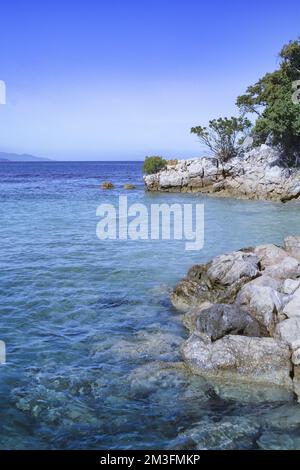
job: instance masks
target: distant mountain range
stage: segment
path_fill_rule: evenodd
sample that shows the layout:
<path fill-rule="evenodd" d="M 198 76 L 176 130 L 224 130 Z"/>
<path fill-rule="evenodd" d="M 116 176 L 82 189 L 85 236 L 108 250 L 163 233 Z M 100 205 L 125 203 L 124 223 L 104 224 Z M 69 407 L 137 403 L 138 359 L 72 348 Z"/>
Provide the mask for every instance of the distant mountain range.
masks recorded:
<path fill-rule="evenodd" d="M 28 154 L 20 154 L 10 153 L 0 152 L 0 162 L 8 162 L 6 161 L 15 162 L 27 162 L 50 161 L 52 160 L 46 158 L 38 157 Z"/>

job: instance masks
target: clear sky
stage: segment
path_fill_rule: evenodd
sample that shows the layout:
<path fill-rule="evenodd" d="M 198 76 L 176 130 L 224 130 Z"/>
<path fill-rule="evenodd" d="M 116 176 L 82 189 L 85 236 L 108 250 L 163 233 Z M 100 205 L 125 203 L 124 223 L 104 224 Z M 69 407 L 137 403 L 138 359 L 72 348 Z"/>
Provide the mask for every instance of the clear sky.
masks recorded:
<path fill-rule="evenodd" d="M 283 44 L 300 36 L 300 0 L 271 1 L 215 0 L 59 0 L 0 0 L 0 78 L 7 83 L 7 104 L 0 107 L 0 150 L 22 153 L 31 153 L 59 160 L 142 160 L 145 155 L 161 154 L 167 157 L 194 157 L 201 154 L 200 144 L 189 131 L 192 125 L 206 124 L 209 118 L 235 114 L 235 98 L 267 71 L 273 70 L 278 62 L 277 55 Z"/>

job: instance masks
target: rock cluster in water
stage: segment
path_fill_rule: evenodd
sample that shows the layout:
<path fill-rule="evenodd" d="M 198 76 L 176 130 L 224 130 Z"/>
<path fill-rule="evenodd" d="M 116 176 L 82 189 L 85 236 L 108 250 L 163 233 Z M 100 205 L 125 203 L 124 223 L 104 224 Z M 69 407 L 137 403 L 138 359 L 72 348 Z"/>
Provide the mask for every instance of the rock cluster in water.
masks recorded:
<path fill-rule="evenodd" d="M 216 195 L 250 199 L 266 199 L 285 202 L 300 197 L 300 169 L 281 167 L 279 151 L 265 144 L 260 147 L 245 152 L 243 156 L 234 158 L 225 163 L 220 163 L 216 158 L 202 158 L 191 160 L 182 160 L 175 164 L 169 164 L 167 168 L 156 174 L 144 176 L 145 188 L 150 191 L 183 192 L 199 192 Z"/>
<path fill-rule="evenodd" d="M 185 278 L 178 283 L 171 296 L 173 305 L 184 313 L 183 320 L 190 333 L 190 337 L 182 345 L 181 350 L 184 360 L 193 373 L 208 377 L 213 377 L 234 382 L 279 386 L 294 392 L 300 402 L 300 236 L 289 236 L 285 238 L 283 247 L 268 244 L 229 253 L 215 258 L 207 264 L 193 266 Z"/>

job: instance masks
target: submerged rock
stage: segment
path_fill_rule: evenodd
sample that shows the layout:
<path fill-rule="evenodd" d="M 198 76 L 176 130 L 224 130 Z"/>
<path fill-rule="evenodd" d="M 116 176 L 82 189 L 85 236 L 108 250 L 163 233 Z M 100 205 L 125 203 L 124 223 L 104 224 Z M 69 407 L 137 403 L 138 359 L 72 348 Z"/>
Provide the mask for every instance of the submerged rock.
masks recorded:
<path fill-rule="evenodd" d="M 171 361 L 180 360 L 179 349 L 182 342 L 182 337 L 172 333 L 160 331 L 150 332 L 152 331 L 140 331 L 129 340 L 125 339 L 121 339 L 109 347 L 109 355 L 112 355 L 118 358 L 118 360 L 130 360 L 138 363 L 146 360 L 151 361 L 158 360 Z M 100 343 L 96 343 L 93 345 L 91 353 L 94 358 L 105 353 L 106 349 L 106 345 L 101 340 Z"/>
<path fill-rule="evenodd" d="M 190 429 L 187 430 L 180 434 L 173 444 L 173 448 L 187 448 L 188 445 L 192 446 L 192 449 L 203 450 L 229 450 L 251 448 L 254 440 L 258 434 L 259 426 L 252 420 L 242 417 L 230 417 L 218 422 L 206 421 L 202 421 L 196 424 Z"/>
<path fill-rule="evenodd" d="M 183 362 L 174 363 L 164 362 L 152 362 L 147 364 L 140 366 L 132 371 L 127 378 L 130 385 L 130 394 L 135 398 L 147 398 L 151 397 L 153 401 L 169 400 L 169 393 L 171 389 L 173 396 L 178 395 L 182 401 L 188 394 L 192 400 L 197 399 L 198 403 L 208 401 L 211 397 L 216 396 L 213 388 L 204 378 L 192 376 Z M 168 391 L 165 397 L 164 390 Z"/>
<path fill-rule="evenodd" d="M 274 432 L 268 431 L 263 433 L 260 437 L 257 442 L 259 448 L 265 450 L 299 450 L 300 446 L 300 436 L 294 435 L 288 435 L 281 432 Z"/>
<path fill-rule="evenodd" d="M 269 409 L 260 413 L 260 421 L 263 427 L 269 430 L 273 430 L 288 431 L 299 429 L 300 425 L 300 408 L 297 404 L 293 403 L 287 403 L 285 404 L 281 404 L 275 408 Z"/>

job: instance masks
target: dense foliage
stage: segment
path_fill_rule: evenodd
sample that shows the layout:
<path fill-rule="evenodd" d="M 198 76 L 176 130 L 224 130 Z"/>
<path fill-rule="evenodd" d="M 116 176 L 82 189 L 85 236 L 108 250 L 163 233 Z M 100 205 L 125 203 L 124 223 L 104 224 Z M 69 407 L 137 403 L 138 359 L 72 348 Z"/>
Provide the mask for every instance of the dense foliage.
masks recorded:
<path fill-rule="evenodd" d="M 245 94 L 238 97 L 237 104 L 242 113 L 254 113 L 257 117 L 252 133 L 256 146 L 268 140 L 272 144 L 280 148 L 283 162 L 287 165 L 291 165 L 298 164 L 300 153 L 300 107 L 299 92 L 297 88 L 300 84 L 299 80 L 300 76 L 300 41 L 296 40 L 285 45 L 282 49 L 279 55 L 280 61 L 279 68 L 272 73 L 268 73 L 259 80 L 253 85 L 248 87 Z"/>
<path fill-rule="evenodd" d="M 143 166 L 143 172 L 146 174 L 152 174 L 156 173 L 167 166 L 167 161 L 161 157 L 159 156 L 149 156 L 151 157 L 146 157 Z"/>
<path fill-rule="evenodd" d="M 239 146 L 246 131 L 250 129 L 251 123 L 247 118 L 241 117 L 235 118 L 237 117 L 225 118 L 210 120 L 208 127 L 199 126 L 191 128 L 191 133 L 196 134 L 202 143 L 206 145 L 215 156 L 222 161 L 227 161 L 228 159 L 238 155 L 239 151 Z"/>
<path fill-rule="evenodd" d="M 197 135 L 202 143 L 206 145 L 216 157 L 223 161 L 238 155 L 242 136 L 250 132 L 251 123 L 246 117 L 249 113 L 256 117 L 251 132 L 254 147 L 266 142 L 272 145 L 278 147 L 281 152 L 281 162 L 288 166 L 298 165 L 300 160 L 300 39 L 290 42 L 283 47 L 279 55 L 279 69 L 265 75 L 254 84 L 248 87 L 245 94 L 237 97 L 237 105 L 241 113 L 239 118 L 222 118 L 211 120 L 208 127 L 197 126 L 192 128 L 191 132 Z"/>

